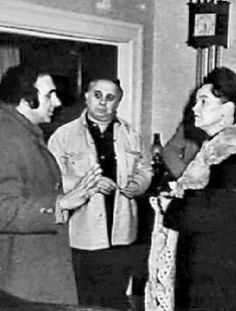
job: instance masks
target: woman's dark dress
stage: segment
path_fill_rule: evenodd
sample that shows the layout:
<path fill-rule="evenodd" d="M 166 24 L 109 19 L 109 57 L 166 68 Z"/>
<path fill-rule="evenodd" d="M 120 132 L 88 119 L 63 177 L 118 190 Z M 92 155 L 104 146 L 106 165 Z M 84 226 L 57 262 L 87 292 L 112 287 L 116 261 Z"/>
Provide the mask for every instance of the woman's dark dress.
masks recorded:
<path fill-rule="evenodd" d="M 184 199 L 175 199 L 169 206 L 164 219 L 164 225 L 169 228 L 179 231 L 179 238 L 177 247 L 176 270 L 176 286 L 175 290 L 176 298 L 176 310 L 223 311 L 236 311 L 236 155 L 233 155 L 218 165 L 212 166 L 211 171 L 210 180 L 206 188 L 202 190 L 190 190 L 186 191 Z"/>

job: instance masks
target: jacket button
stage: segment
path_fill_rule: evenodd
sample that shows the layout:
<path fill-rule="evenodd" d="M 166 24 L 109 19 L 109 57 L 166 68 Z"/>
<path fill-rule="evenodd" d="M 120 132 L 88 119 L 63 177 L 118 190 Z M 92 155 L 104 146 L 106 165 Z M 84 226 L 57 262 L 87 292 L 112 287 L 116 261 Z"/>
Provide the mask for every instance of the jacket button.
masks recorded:
<path fill-rule="evenodd" d="M 56 190 L 60 189 L 61 183 L 59 182 L 58 181 L 55 185 L 55 190 Z"/>

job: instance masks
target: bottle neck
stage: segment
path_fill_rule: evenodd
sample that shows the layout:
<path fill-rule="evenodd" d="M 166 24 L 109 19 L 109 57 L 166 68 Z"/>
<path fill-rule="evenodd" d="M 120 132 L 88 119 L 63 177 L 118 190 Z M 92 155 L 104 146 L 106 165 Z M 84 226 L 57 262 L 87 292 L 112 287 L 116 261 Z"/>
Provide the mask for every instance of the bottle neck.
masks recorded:
<path fill-rule="evenodd" d="M 157 145 L 161 145 L 160 133 L 154 133 L 153 144 Z"/>

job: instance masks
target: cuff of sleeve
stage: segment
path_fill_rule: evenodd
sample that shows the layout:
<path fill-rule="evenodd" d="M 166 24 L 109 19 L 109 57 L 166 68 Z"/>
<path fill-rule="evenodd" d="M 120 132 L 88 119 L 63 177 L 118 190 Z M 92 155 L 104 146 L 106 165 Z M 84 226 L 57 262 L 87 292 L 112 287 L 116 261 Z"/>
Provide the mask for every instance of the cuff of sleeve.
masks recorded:
<path fill-rule="evenodd" d="M 62 224 L 67 222 L 68 221 L 68 217 L 69 215 L 67 210 L 63 209 L 63 207 L 61 205 L 61 200 L 63 196 L 64 195 L 58 195 L 56 200 L 55 209 L 55 223 L 58 224 Z"/>

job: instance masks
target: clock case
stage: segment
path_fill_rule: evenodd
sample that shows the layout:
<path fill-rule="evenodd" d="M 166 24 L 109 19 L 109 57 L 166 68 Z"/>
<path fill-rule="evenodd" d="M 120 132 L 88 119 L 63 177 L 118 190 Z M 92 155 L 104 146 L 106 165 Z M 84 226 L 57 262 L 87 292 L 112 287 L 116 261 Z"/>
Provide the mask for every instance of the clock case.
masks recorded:
<path fill-rule="evenodd" d="M 227 49 L 228 28 L 229 12 L 229 2 L 225 1 L 217 1 L 216 3 L 212 1 L 200 3 L 201 2 L 193 3 L 191 0 L 188 4 L 189 8 L 189 34 L 187 44 L 195 48 L 204 48 L 209 47 L 214 45 L 223 46 Z M 194 36 L 195 18 L 195 14 L 208 14 L 211 13 L 216 14 L 216 18 L 215 35 L 210 36 L 206 35 L 202 36 Z"/>

